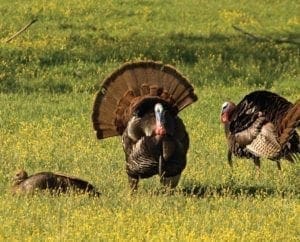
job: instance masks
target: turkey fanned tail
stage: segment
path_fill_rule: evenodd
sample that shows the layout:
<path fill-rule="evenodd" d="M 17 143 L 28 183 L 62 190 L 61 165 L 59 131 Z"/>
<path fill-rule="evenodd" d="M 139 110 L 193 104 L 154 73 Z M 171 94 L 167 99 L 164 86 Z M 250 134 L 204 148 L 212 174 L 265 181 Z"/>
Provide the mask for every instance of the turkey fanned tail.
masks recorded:
<path fill-rule="evenodd" d="M 113 136 L 122 135 L 132 114 L 143 101 L 150 98 L 160 101 L 168 103 L 174 112 L 177 113 L 197 100 L 197 96 L 194 94 L 194 90 L 186 77 L 185 77 L 173 67 L 169 65 L 165 65 L 159 62 L 149 61 L 141 61 L 139 62 L 129 62 L 124 64 L 104 80 L 100 90 L 97 94 L 94 103 L 92 118 L 94 128 L 99 139 L 102 139 Z"/>

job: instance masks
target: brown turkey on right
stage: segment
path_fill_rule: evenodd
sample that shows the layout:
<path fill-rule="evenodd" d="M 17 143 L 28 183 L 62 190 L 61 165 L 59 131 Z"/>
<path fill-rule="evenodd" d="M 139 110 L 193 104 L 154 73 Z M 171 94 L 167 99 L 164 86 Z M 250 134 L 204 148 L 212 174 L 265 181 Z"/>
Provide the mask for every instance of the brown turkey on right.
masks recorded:
<path fill-rule="evenodd" d="M 99 139 L 103 139 L 109 137 L 118 135 L 122 136 L 122 143 L 126 161 L 126 169 L 131 189 L 136 190 L 140 178 L 146 178 L 159 174 L 161 178 L 161 184 L 175 188 L 179 180 L 180 176 L 186 165 L 186 156 L 189 145 L 189 137 L 183 122 L 178 116 L 179 111 L 197 100 L 193 87 L 189 84 L 188 80 L 177 71 L 174 67 L 157 62 L 149 61 L 142 61 L 140 62 L 127 63 L 114 72 L 103 82 L 102 87 L 96 96 L 92 118 L 94 128 Z"/>
<path fill-rule="evenodd" d="M 252 158 L 257 168 L 260 168 L 260 158 L 263 157 L 276 161 L 278 169 L 281 170 L 280 159 L 283 158 L 293 162 L 299 160 L 300 146 L 300 139 L 296 129 L 300 127 L 300 99 L 293 104 L 284 98 L 275 93 L 263 90 L 259 90 L 246 95 L 241 102 L 237 105 L 230 101 L 226 102 L 222 105 L 220 121 L 224 124 L 225 132 L 228 142 L 228 162 L 232 167 L 232 153 L 239 157 Z"/>

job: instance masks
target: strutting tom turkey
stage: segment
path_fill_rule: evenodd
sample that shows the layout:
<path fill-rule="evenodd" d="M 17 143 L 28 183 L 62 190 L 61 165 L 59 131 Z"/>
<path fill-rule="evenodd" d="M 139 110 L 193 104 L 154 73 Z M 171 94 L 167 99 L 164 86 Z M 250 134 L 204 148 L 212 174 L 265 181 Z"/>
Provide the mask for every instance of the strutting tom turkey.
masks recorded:
<path fill-rule="evenodd" d="M 181 173 L 186 165 L 186 157 L 189 145 L 189 137 L 182 119 L 177 115 L 181 110 L 197 100 L 194 90 L 188 80 L 173 67 L 169 65 L 165 65 L 159 62 L 147 61 L 126 63 L 105 79 L 100 90 L 97 94 L 94 103 L 92 118 L 94 128 L 99 139 L 120 135 L 122 136 L 122 143 L 126 161 L 126 169 L 128 176 L 131 189 L 136 190 L 140 178 L 147 178 L 157 174 L 161 177 L 160 181 L 164 185 L 172 187 L 176 187 L 180 178 Z"/>
<path fill-rule="evenodd" d="M 277 94 L 267 91 L 261 90 L 255 91 L 245 96 L 240 103 L 236 105 L 232 102 L 225 102 L 222 107 L 221 114 L 221 121 L 224 125 L 225 129 L 225 133 L 228 141 L 228 162 L 232 167 L 232 153 L 239 157 L 252 158 L 257 168 L 260 168 L 260 158 L 263 157 L 276 161 L 278 169 L 281 170 L 280 159 L 283 158 L 293 162 L 299 160 L 300 146 L 300 139 L 296 129 L 300 127 L 300 99 L 293 104 Z"/>

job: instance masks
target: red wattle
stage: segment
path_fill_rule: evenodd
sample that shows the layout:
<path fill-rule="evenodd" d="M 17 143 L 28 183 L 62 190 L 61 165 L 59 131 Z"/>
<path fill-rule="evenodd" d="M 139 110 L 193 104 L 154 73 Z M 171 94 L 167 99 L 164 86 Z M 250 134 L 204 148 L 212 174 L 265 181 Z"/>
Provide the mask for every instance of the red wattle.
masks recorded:
<path fill-rule="evenodd" d="M 223 113 L 221 116 L 221 120 L 223 123 L 227 123 L 229 121 L 228 114 L 227 113 Z"/>
<path fill-rule="evenodd" d="M 156 127 L 155 132 L 156 135 L 162 136 L 166 134 L 166 130 L 161 126 L 157 126 L 159 127 Z"/>

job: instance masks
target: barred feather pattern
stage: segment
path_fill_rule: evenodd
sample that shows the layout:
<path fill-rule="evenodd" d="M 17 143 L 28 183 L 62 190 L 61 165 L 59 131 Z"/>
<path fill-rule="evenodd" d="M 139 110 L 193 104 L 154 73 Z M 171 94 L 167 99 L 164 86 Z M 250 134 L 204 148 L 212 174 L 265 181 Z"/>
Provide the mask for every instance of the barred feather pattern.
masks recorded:
<path fill-rule="evenodd" d="M 281 147 L 277 140 L 277 136 L 272 123 L 268 123 L 263 126 L 261 130 L 249 145 L 246 146 L 247 149 L 255 155 L 259 157 L 265 157 L 270 158 L 278 156 L 279 153 L 281 149 Z"/>
<path fill-rule="evenodd" d="M 134 178 L 147 178 L 157 174 L 159 174 L 159 161 L 160 157 L 163 157 L 163 165 L 162 163 L 165 178 L 180 174 L 186 165 L 186 155 L 189 145 L 189 138 L 181 119 L 173 117 L 175 118 L 171 120 L 175 123 L 172 130 L 168 130 L 170 134 L 164 137 L 160 138 L 153 136 L 147 136 L 143 135 L 140 137 L 128 133 L 128 131 L 133 128 L 129 125 L 122 136 L 122 142 L 126 160 L 126 170 L 128 175 Z M 134 130 L 139 130 L 138 126 L 140 126 L 142 122 L 136 122 L 130 123 L 135 126 Z M 147 124 L 151 126 L 148 122 Z"/>
<path fill-rule="evenodd" d="M 161 142 L 155 139 L 155 137 L 145 136 L 139 139 L 137 143 L 133 145 L 132 149 L 127 159 L 126 166 L 127 172 L 130 176 L 134 177 L 138 177 L 145 178 L 150 177 L 158 173 L 159 156 L 159 152 L 161 144 Z M 126 145 L 124 148 L 126 149 Z"/>

